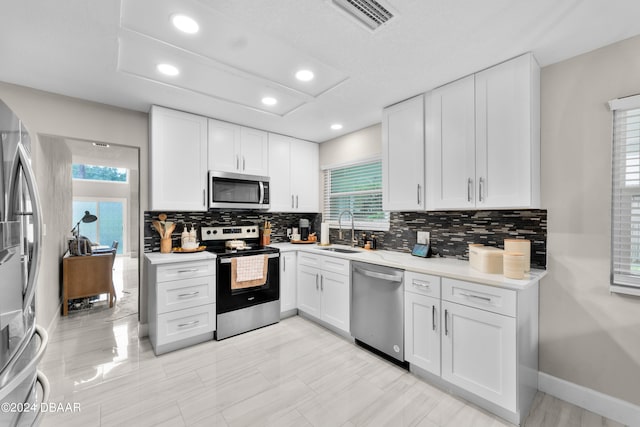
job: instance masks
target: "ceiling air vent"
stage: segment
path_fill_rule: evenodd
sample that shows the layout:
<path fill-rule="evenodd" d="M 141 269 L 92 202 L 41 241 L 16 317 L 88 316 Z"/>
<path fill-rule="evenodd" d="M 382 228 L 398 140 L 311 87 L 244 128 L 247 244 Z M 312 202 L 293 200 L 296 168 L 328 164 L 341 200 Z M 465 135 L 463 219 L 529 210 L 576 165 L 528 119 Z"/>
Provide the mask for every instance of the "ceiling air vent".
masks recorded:
<path fill-rule="evenodd" d="M 360 23 L 373 32 L 390 20 L 394 15 L 389 7 L 383 5 L 379 2 L 375 0 L 331 0 L 332 3 L 338 8 L 357 20 Z"/>

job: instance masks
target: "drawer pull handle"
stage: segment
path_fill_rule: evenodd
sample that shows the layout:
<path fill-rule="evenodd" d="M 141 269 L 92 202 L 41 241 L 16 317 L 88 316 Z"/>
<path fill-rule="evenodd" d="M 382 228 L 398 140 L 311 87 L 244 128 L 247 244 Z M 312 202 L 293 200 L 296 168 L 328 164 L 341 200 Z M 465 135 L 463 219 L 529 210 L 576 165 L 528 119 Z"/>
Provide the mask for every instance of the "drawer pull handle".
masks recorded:
<path fill-rule="evenodd" d="M 190 269 L 178 270 L 178 273 L 185 273 L 196 272 L 199 270 L 196 268 L 192 268 L 194 269 Z"/>
<path fill-rule="evenodd" d="M 473 298 L 481 300 L 486 302 L 491 303 L 492 299 L 489 297 L 485 297 L 472 294 L 464 292 L 459 292 L 459 294 L 468 298 Z"/>
<path fill-rule="evenodd" d="M 426 290 L 430 289 L 430 285 L 429 282 L 425 282 L 417 281 L 414 280 L 412 283 L 415 288 L 418 288 Z"/>
<path fill-rule="evenodd" d="M 190 326 L 194 326 L 198 324 L 199 322 L 199 320 L 195 320 L 193 321 L 181 324 L 178 325 L 179 328 L 189 327 Z"/>
<path fill-rule="evenodd" d="M 195 291 L 193 292 L 186 293 L 182 294 L 179 294 L 178 297 L 182 298 L 195 296 L 199 294 L 199 291 Z"/>

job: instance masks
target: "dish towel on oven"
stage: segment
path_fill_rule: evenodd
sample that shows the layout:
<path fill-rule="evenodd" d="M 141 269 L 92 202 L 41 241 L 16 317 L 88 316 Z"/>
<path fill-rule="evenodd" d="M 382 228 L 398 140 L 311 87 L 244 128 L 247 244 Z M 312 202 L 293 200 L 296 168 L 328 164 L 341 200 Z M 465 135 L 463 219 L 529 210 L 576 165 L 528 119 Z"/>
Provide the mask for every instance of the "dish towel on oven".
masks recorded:
<path fill-rule="evenodd" d="M 231 289 L 239 289 L 264 285 L 266 281 L 268 266 L 268 259 L 266 255 L 257 255 L 253 256 L 232 257 L 232 278 Z"/>

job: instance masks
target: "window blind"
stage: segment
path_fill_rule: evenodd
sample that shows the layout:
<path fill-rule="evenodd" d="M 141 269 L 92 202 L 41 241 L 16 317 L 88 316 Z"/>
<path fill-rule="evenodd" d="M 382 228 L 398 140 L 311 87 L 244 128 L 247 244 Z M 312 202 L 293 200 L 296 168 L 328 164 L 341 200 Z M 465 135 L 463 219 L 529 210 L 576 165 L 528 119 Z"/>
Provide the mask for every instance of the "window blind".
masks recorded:
<path fill-rule="evenodd" d="M 324 173 L 324 205 L 323 218 L 330 226 L 337 227 L 340 214 L 346 210 L 353 212 L 355 228 L 367 230 L 385 231 L 389 229 L 389 213 L 382 210 L 382 167 L 380 159 L 375 161 L 326 169 Z M 344 214 L 342 223 L 343 227 L 351 227 L 351 216 Z"/>
<path fill-rule="evenodd" d="M 613 101 L 609 104 L 613 111 L 613 142 L 612 165 L 612 219 L 611 272 L 611 291 L 640 295 L 640 95 Z"/>

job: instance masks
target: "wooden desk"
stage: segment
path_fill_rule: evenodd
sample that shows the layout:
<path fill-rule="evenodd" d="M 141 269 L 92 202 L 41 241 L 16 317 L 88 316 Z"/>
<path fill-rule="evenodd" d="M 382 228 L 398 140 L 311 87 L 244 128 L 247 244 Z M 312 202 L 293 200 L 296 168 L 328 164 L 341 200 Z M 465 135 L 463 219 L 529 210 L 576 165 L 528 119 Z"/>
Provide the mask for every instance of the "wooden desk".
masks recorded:
<path fill-rule="evenodd" d="M 113 307 L 116 297 L 112 279 L 113 260 L 114 254 L 110 253 L 84 256 L 70 256 L 67 254 L 63 259 L 63 316 L 68 315 L 68 300 L 79 298 L 83 298 L 105 293 L 109 293 L 109 307 Z"/>

